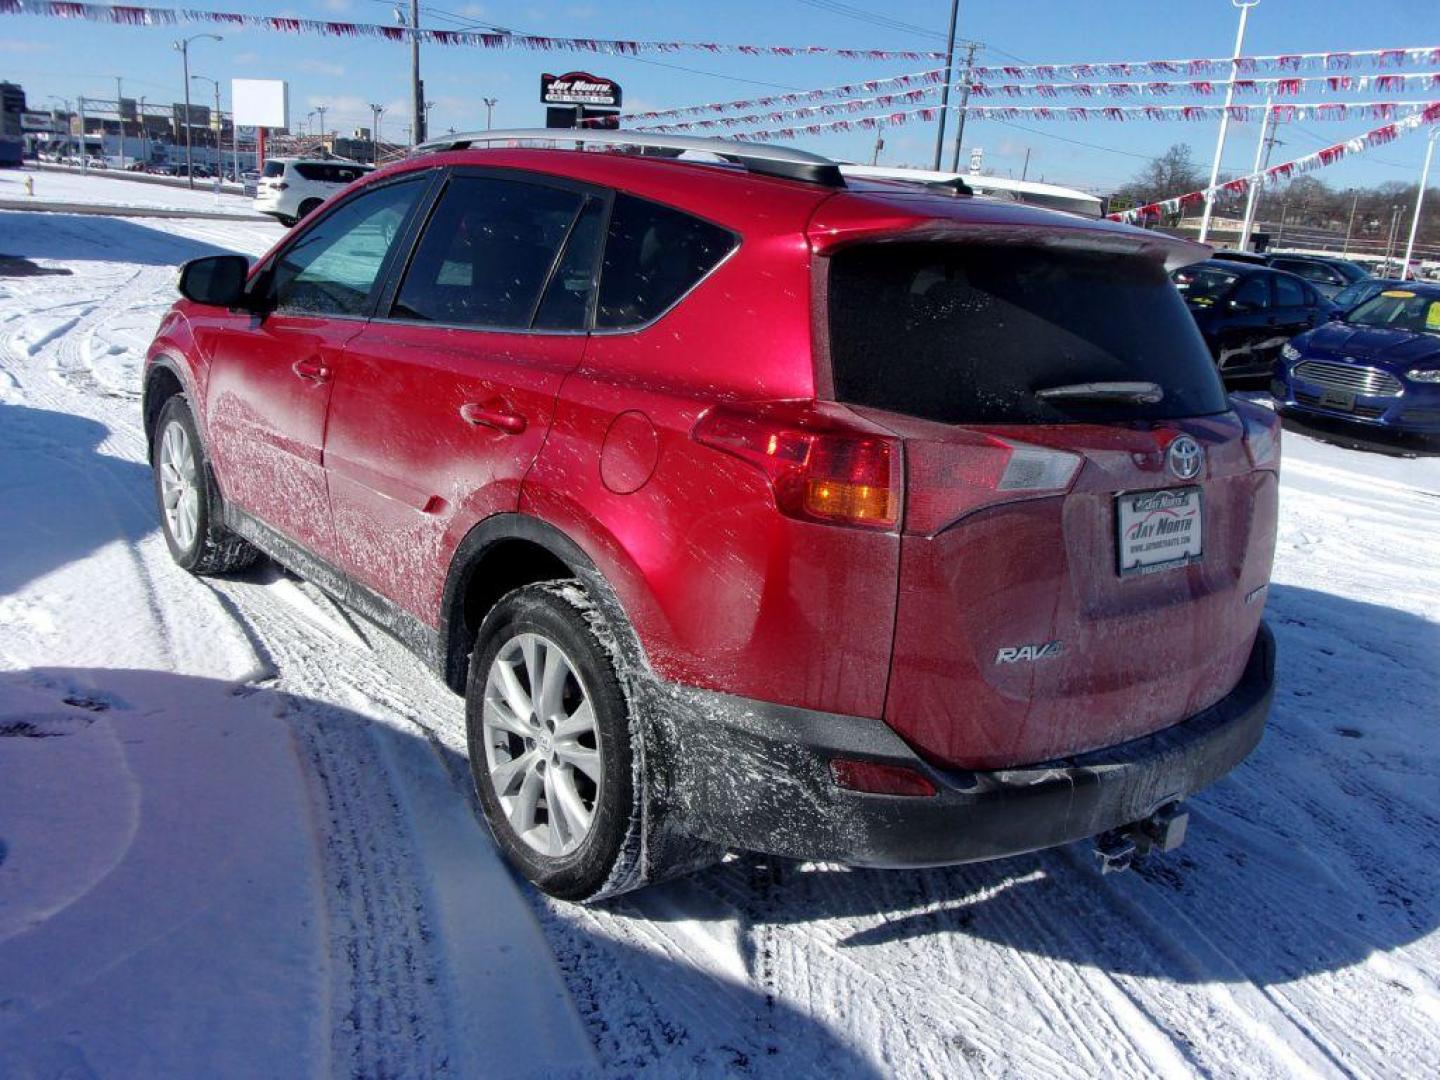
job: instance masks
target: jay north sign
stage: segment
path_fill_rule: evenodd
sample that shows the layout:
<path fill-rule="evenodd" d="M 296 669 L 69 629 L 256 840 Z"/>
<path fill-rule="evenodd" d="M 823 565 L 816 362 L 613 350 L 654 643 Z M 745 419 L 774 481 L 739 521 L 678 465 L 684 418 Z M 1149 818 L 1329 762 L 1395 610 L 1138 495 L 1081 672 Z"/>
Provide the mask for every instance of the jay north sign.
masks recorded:
<path fill-rule="evenodd" d="M 621 87 L 610 79 L 599 77 L 583 72 L 572 72 L 562 75 L 542 74 L 541 91 L 542 103 L 548 105 L 576 105 L 606 108 L 620 108 L 622 94 Z"/>

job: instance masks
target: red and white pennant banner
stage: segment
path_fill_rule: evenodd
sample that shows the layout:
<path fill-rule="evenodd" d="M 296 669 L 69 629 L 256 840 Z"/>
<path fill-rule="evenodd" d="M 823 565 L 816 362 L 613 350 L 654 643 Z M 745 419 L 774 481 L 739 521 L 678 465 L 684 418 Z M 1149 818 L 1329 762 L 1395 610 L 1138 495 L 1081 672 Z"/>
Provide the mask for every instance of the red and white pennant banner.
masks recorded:
<path fill-rule="evenodd" d="M 943 81 L 943 68 L 928 71 L 831 87 L 785 94 L 634 113 L 621 113 L 619 122 L 634 121 L 646 122 L 673 117 L 697 116 L 707 113 L 770 108 L 785 105 L 796 105 L 823 100 L 832 97 L 847 97 L 858 94 L 872 94 L 885 87 L 904 88 L 922 86 L 934 86 Z M 597 124 L 609 122 L 609 118 L 598 118 L 586 123 Z"/>
<path fill-rule="evenodd" d="M 1185 209 L 1203 204 L 1208 194 L 1244 195 L 1254 185 L 1265 187 L 1288 180 L 1296 175 L 1334 164 L 1348 157 L 1355 156 L 1432 124 L 1440 123 L 1440 102 L 1434 102 L 1422 110 L 1395 122 L 1374 129 L 1354 138 L 1321 149 L 1305 156 L 1205 189 L 1109 215 L 1110 219 L 1134 224 L 1179 212 Z"/>
<path fill-rule="evenodd" d="M 974 84 L 969 87 L 972 97 L 1042 97 L 1053 98 L 1065 95 L 1084 97 L 1125 97 L 1188 94 L 1207 96 L 1223 93 L 1229 85 L 1229 80 L 1190 80 L 1184 81 L 1031 83 Z M 1312 86 L 1323 92 L 1339 93 L 1356 92 L 1426 92 L 1440 88 L 1440 73 L 1416 73 L 1412 74 L 1334 75 L 1234 80 L 1235 93 L 1254 95 L 1265 94 L 1277 97 L 1297 96 Z"/>
<path fill-rule="evenodd" d="M 966 113 L 973 120 L 1009 120 L 1078 121 L 1101 120 L 1202 121 L 1218 119 L 1223 115 L 1236 122 L 1258 121 L 1265 116 L 1267 106 L 1243 104 L 1227 106 L 1198 105 L 1088 106 L 969 106 Z M 1430 103 L 1425 100 L 1348 103 L 1337 102 L 1280 104 L 1268 106 L 1273 115 L 1283 121 L 1342 120 L 1357 117 L 1372 119 L 1391 119 L 1404 109 L 1422 107 Z"/>
<path fill-rule="evenodd" d="M 1003 78 L 1043 81 L 1051 81 L 1058 78 L 1086 80 L 1098 77 L 1127 78 L 1139 75 L 1211 75 L 1250 74 L 1260 71 L 1279 72 L 1309 70 L 1343 71 L 1363 66 L 1381 69 L 1440 64 L 1440 45 L 1368 50 L 1278 54 L 1223 58 L 1123 61 L 1096 63 L 978 66 L 971 69 L 972 77 L 980 82 Z"/>
<path fill-rule="evenodd" d="M 634 130 L 672 134 L 723 127 L 731 128 L 764 124 L 823 115 L 828 116 L 890 108 L 923 100 L 937 92 L 938 87 L 923 87 L 918 89 L 838 102 L 828 102 L 768 113 L 718 117 L 660 125 L 642 125 Z"/>
<path fill-rule="evenodd" d="M 0 14 L 38 16 L 131 26 L 163 26 L 183 23 L 253 27 L 273 31 L 353 38 L 371 37 L 400 42 L 409 41 L 413 33 L 408 28 L 378 24 L 345 22 L 192 9 L 102 5 L 61 0 L 0 0 Z M 493 32 L 422 29 L 414 32 L 422 43 L 492 49 L 518 48 L 541 51 L 573 51 L 606 54 L 624 54 L 697 52 L 762 56 L 821 56 L 861 60 L 944 60 L 944 53 L 898 50 L 852 49 L 823 46 L 789 46 L 559 37 Z"/>
<path fill-rule="evenodd" d="M 1200 121 L 1218 118 L 1226 109 L 1220 106 L 1050 107 L 1002 107 L 970 106 L 966 112 L 971 120 L 1032 120 L 1077 121 L 1100 120 Z M 906 124 L 937 119 L 941 111 L 937 106 L 896 111 L 882 115 L 850 118 L 805 125 L 791 125 L 735 134 L 736 139 L 764 142 Z M 1403 102 L 1291 104 L 1269 106 L 1272 113 L 1278 120 L 1295 121 L 1314 119 L 1340 120 L 1358 117 L 1373 119 L 1391 119 L 1405 109 L 1425 109 L 1435 104 L 1427 101 Z M 1266 107 L 1262 105 L 1231 105 L 1228 110 L 1231 120 L 1243 122 L 1263 119 Z M 657 133 L 673 133 L 690 128 L 674 126 L 646 129 Z"/>

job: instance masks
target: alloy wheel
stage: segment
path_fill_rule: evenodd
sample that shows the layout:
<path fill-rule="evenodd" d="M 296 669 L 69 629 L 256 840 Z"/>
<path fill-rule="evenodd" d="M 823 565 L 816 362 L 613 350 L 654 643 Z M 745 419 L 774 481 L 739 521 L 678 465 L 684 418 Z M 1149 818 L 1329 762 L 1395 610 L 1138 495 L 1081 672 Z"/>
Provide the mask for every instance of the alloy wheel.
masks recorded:
<path fill-rule="evenodd" d="M 183 424 L 175 419 L 167 425 L 162 437 L 159 458 L 161 496 L 167 528 L 180 549 L 188 551 L 194 543 L 198 530 L 199 504 L 198 465 L 191 440 Z"/>
<path fill-rule="evenodd" d="M 489 668 L 483 700 L 482 725 L 487 770 L 501 808 L 515 834 L 537 852 L 554 858 L 576 851 L 591 829 L 604 779 L 600 750 L 600 734 L 591 696 L 572 661 L 557 644 L 541 634 L 519 633 L 502 646 Z"/>

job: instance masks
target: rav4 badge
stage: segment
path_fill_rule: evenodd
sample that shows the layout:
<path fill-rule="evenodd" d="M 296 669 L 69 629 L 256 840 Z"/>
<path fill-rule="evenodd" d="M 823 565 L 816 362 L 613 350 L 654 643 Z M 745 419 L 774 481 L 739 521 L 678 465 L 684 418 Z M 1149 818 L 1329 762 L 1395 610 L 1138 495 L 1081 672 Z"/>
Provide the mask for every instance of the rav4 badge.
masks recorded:
<path fill-rule="evenodd" d="M 1046 643 L 998 648 L 994 661 L 995 665 L 1007 664 L 1019 662 L 1029 662 L 1056 657 L 1063 653 L 1062 641 L 1054 640 Z"/>

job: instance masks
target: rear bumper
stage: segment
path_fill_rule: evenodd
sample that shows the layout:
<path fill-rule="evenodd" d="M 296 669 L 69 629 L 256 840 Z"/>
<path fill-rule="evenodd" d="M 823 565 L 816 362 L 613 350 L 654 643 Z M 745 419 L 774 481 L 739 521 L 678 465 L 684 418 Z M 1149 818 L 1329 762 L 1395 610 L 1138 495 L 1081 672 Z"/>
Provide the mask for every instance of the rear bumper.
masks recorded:
<path fill-rule="evenodd" d="M 1115 747 L 1039 765 L 986 772 L 951 772 L 930 767 L 881 721 L 813 712 L 688 690 L 666 694 L 673 799 L 685 831 L 730 846 L 796 858 L 870 866 L 921 867 L 992 859 L 1084 839 L 1137 820 L 1214 782 L 1237 766 L 1259 743 L 1273 694 L 1274 640 L 1263 624 L 1242 678 L 1231 693 L 1211 707 L 1168 729 Z M 828 766 L 836 756 L 910 767 L 928 777 L 938 791 L 930 798 L 865 794 L 838 788 Z"/>

